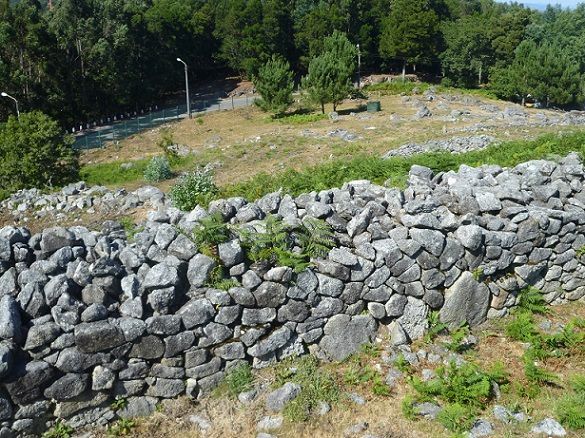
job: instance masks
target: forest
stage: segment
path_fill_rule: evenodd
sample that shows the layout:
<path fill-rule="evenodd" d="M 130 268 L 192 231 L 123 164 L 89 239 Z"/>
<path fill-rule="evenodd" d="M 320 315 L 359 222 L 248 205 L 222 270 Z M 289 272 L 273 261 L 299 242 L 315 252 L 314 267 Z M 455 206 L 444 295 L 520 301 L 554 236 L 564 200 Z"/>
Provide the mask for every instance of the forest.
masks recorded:
<path fill-rule="evenodd" d="M 501 98 L 520 101 L 530 96 L 548 106 L 575 108 L 582 106 L 585 92 L 583 81 L 585 70 L 585 4 L 571 10 L 551 6 L 541 13 L 516 4 L 498 3 L 492 0 L 51 0 L 0 0 L 0 90 L 18 98 L 22 111 L 39 110 L 54 118 L 64 127 L 95 120 L 108 115 L 147 107 L 180 96 L 184 86 L 183 68 L 175 58 L 180 57 L 189 64 L 191 82 L 233 74 L 253 78 L 266 62 L 276 56 L 290 63 L 297 79 L 306 73 L 310 62 L 322 52 L 325 39 L 336 31 L 344 33 L 352 44 L 359 45 L 363 72 L 421 73 L 438 82 L 459 87 L 489 87 Z M 0 123 L 14 112 L 14 104 L 8 99 L 0 99 Z"/>

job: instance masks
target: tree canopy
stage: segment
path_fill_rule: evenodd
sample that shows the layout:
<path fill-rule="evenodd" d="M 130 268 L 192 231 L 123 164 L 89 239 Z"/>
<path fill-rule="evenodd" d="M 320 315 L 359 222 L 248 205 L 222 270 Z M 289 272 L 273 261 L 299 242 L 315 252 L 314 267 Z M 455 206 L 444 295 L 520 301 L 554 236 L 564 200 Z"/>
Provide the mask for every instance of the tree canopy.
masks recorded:
<path fill-rule="evenodd" d="M 298 78 L 308 72 L 310 63 L 324 52 L 326 39 L 336 31 L 344 33 L 352 46 L 360 45 L 363 71 L 399 73 L 416 70 L 438 77 L 443 76 L 455 85 L 474 86 L 494 83 L 499 90 L 505 89 L 502 77 L 516 78 L 506 67 L 519 63 L 517 48 L 525 43 L 535 48 L 548 71 L 562 77 L 558 84 L 529 85 L 531 95 L 545 95 L 551 104 L 573 106 L 581 103 L 581 92 L 574 93 L 575 78 L 581 78 L 585 70 L 585 5 L 571 10 L 553 6 L 540 13 L 515 3 L 502 3 L 490 0 L 53 0 L 50 10 L 46 0 L 0 0 L 0 82 L 2 90 L 16 97 L 25 111 L 40 110 L 54 118 L 64 128 L 99 120 L 111 115 L 136 111 L 174 98 L 183 88 L 183 68 L 175 61 L 178 56 L 189 64 L 192 82 L 231 71 L 251 78 L 258 74 L 260 68 L 275 55 L 287 61 Z M 14 104 L 0 97 L 0 123 L 14 112 Z"/>

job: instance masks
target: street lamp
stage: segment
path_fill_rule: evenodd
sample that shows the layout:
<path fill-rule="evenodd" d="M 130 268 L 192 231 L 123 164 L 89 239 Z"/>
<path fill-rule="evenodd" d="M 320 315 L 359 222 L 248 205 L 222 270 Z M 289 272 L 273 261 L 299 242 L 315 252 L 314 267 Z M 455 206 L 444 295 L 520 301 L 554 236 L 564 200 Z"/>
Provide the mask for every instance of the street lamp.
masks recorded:
<path fill-rule="evenodd" d="M 191 118 L 190 100 L 189 89 L 188 68 L 187 64 L 180 58 L 177 58 L 177 61 L 182 63 L 184 65 L 185 77 L 186 94 L 187 112 L 189 118 Z"/>
<path fill-rule="evenodd" d="M 13 97 L 5 92 L 0 93 L 0 94 L 2 97 L 6 97 L 11 99 L 15 102 L 16 108 L 17 116 L 18 120 L 20 115 L 19 110 L 18 103 L 17 99 Z"/>
<path fill-rule="evenodd" d="M 360 43 L 356 44 L 357 49 L 358 61 L 358 78 L 357 85 L 358 89 L 361 89 L 361 58 Z"/>

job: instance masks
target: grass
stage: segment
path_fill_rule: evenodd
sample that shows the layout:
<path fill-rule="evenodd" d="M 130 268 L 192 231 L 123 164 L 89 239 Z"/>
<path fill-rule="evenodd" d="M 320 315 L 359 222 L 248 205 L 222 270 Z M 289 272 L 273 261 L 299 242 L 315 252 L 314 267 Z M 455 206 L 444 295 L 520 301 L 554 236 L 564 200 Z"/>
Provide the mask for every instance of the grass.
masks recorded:
<path fill-rule="evenodd" d="M 250 365 L 246 363 L 239 365 L 228 372 L 222 382 L 215 391 L 213 395 L 220 396 L 226 396 L 232 398 L 236 398 L 241 393 L 253 389 L 254 379 Z"/>
<path fill-rule="evenodd" d="M 359 179 L 367 179 L 379 184 L 389 181 L 392 186 L 404 187 L 410 168 L 414 165 L 426 166 L 437 172 L 441 172 L 458 169 L 460 165 L 479 166 L 486 164 L 509 167 L 534 159 L 546 159 L 565 155 L 571 152 L 585 153 L 585 132 L 566 135 L 546 135 L 532 141 L 515 141 L 505 142 L 482 150 L 457 155 L 449 153 L 430 153 L 407 157 L 393 157 L 389 159 L 362 155 L 349 160 L 336 160 L 309 168 L 303 171 L 289 170 L 279 173 L 261 173 L 246 181 L 225 187 L 221 190 L 220 197 L 242 196 L 248 199 L 256 199 L 281 188 L 286 192 L 295 195 L 312 191 L 318 191 L 340 186 L 349 181 Z"/>
<path fill-rule="evenodd" d="M 314 410 L 318 408 L 321 401 L 333 405 L 339 401 L 340 388 L 333 373 L 324 367 L 320 367 L 317 359 L 312 356 L 304 356 L 291 360 L 285 361 L 278 365 L 276 369 L 276 386 L 280 386 L 287 382 L 291 382 L 299 384 L 301 388 L 300 394 L 291 402 L 287 404 L 283 413 L 288 420 L 295 422 L 304 422 L 309 420 Z"/>
<path fill-rule="evenodd" d="M 307 114 L 299 113 L 287 115 L 276 117 L 271 119 L 277 122 L 295 125 L 300 125 L 317 122 L 319 121 L 328 119 L 328 114 L 314 113 Z"/>

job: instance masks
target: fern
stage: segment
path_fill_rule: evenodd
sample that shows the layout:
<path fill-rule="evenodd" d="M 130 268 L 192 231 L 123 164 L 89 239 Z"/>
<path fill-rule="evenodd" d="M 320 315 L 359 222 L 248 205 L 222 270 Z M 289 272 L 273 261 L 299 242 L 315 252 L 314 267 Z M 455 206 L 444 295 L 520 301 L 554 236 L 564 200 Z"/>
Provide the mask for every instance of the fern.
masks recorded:
<path fill-rule="evenodd" d="M 430 343 L 439 335 L 447 331 L 448 325 L 440 321 L 440 313 L 437 311 L 432 311 L 429 316 L 428 320 L 428 324 L 429 328 L 424 338 L 425 343 Z"/>
<path fill-rule="evenodd" d="M 310 217 L 305 217 L 296 232 L 296 234 L 299 244 L 302 249 L 304 254 L 311 258 L 326 256 L 330 249 L 335 246 L 335 238 L 331 226 L 324 221 Z"/>
<path fill-rule="evenodd" d="M 201 219 L 199 226 L 194 231 L 194 239 L 197 245 L 201 248 L 207 248 L 211 252 L 216 251 L 217 245 L 228 241 L 232 236 L 229 226 L 224 222 L 220 213 L 216 213 Z"/>
<path fill-rule="evenodd" d="M 506 325 L 505 330 L 507 336 L 515 340 L 523 342 L 530 342 L 538 336 L 538 333 L 534 324 L 534 320 L 532 314 L 528 312 L 518 312 L 510 322 Z"/>
<path fill-rule="evenodd" d="M 541 292 L 537 288 L 529 287 L 520 291 L 518 306 L 519 309 L 535 314 L 540 314 L 544 315 L 550 312 L 544 299 Z"/>
<path fill-rule="evenodd" d="M 283 251 L 288 250 L 292 245 L 292 240 L 290 234 L 292 230 L 290 227 L 273 215 L 269 215 L 264 222 L 264 232 L 259 232 L 250 228 L 242 228 L 238 231 L 240 239 L 249 259 L 254 262 L 263 261 L 267 261 L 272 264 L 277 261 L 277 257 L 276 250 L 279 249 Z"/>
<path fill-rule="evenodd" d="M 530 383 L 543 384 L 553 384 L 557 383 L 558 379 L 556 375 L 536 365 L 533 358 L 530 354 L 524 354 L 524 369 L 525 375 L 527 379 Z"/>
<path fill-rule="evenodd" d="M 475 419 L 475 410 L 470 410 L 468 406 L 464 406 L 458 403 L 446 404 L 437 416 L 437 421 L 444 426 L 444 427 L 452 432 L 462 433 L 470 430 Z"/>
<path fill-rule="evenodd" d="M 286 266 L 290 267 L 297 273 L 301 272 L 308 268 L 311 264 L 303 254 L 297 254 L 287 250 L 283 250 L 277 247 L 274 252 L 275 252 L 278 266 Z"/>
<path fill-rule="evenodd" d="M 578 430 L 581 429 L 585 429 L 585 393 L 581 392 L 581 393 L 570 394 L 562 397 L 558 400 L 555 406 L 555 410 L 556 416 L 563 425 L 570 429 Z"/>
<path fill-rule="evenodd" d="M 579 374 L 572 376 L 570 379 L 570 384 L 572 389 L 576 392 L 582 393 L 585 394 L 585 374 Z"/>

